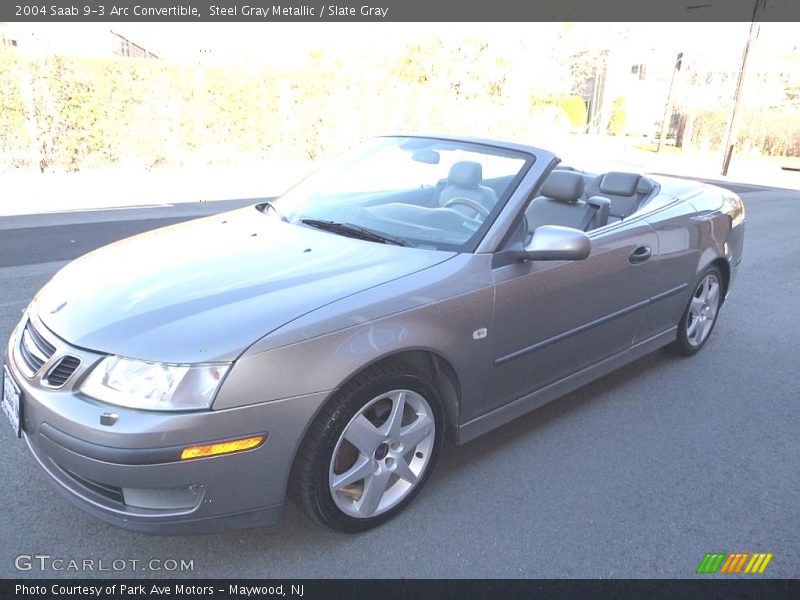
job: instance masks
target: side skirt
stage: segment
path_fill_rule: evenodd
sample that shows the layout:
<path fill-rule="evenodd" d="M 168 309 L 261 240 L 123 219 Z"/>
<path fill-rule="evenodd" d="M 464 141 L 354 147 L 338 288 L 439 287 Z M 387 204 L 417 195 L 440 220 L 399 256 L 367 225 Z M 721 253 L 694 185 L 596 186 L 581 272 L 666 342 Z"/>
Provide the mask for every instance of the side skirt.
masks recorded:
<path fill-rule="evenodd" d="M 541 406 L 554 400 L 628 364 L 676 340 L 677 325 L 668 330 L 643 341 L 622 352 L 612 356 L 536 391 L 526 395 L 476 418 L 460 426 L 458 430 L 457 444 L 462 445 Z"/>

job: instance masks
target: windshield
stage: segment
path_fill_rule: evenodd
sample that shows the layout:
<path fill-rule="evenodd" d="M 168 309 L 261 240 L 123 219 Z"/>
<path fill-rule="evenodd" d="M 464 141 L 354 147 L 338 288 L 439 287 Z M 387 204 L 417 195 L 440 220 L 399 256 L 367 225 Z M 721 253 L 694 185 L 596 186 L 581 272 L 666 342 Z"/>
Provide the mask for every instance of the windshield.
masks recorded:
<path fill-rule="evenodd" d="M 499 148 L 439 139 L 408 137 L 389 137 L 374 139 L 303 181 L 272 204 L 277 215 L 290 223 L 321 228 L 333 233 L 389 243 L 439 250 L 471 251 L 488 228 L 533 160 L 532 156 Z"/>

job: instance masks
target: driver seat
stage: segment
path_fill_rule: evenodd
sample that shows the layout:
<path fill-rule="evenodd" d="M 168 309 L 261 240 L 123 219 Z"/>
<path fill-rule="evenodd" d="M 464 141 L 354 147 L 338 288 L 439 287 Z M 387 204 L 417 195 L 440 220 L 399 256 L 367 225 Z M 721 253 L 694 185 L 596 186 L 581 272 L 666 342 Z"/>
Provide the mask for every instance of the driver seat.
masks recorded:
<path fill-rule="evenodd" d="M 454 198 L 464 198 L 478 203 L 489 213 L 498 201 L 497 195 L 492 188 L 480 185 L 482 181 L 482 167 L 480 163 L 469 161 L 460 161 L 453 164 L 449 172 L 446 183 L 439 196 L 439 206 L 441 207 Z M 456 204 L 452 208 L 469 216 L 479 216 L 471 214 L 478 211 L 471 210 L 466 204 Z"/>

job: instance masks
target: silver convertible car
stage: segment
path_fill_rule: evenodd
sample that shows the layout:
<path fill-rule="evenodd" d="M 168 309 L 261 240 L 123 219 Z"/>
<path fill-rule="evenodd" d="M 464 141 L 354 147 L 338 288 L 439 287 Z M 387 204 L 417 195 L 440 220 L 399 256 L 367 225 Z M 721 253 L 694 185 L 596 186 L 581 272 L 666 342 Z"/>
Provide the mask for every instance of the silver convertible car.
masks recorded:
<path fill-rule="evenodd" d="M 66 497 L 99 518 L 128 529 L 152 533 L 188 533 L 275 523 L 288 496 L 310 517 L 339 531 L 356 532 L 379 525 L 406 507 L 427 481 L 446 437 L 461 445 L 660 347 L 669 346 L 680 355 L 694 355 L 707 343 L 742 258 L 745 211 L 740 198 L 729 190 L 677 179 L 626 172 L 589 173 L 561 166 L 555 154 L 530 146 L 460 137 L 392 136 L 375 138 L 272 201 L 146 233 L 99 249 L 65 266 L 36 294 L 8 342 L 3 375 L 3 408 L 16 434 L 23 437 L 36 461 Z"/>

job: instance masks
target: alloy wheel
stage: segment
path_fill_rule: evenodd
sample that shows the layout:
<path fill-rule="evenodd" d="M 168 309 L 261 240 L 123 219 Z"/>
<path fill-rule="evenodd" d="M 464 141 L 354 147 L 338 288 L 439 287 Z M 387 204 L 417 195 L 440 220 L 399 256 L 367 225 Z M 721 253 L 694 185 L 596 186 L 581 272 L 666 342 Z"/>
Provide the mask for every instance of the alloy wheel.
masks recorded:
<path fill-rule="evenodd" d="M 419 481 L 432 456 L 436 432 L 434 416 L 430 405 L 421 394 L 407 389 L 397 389 L 377 396 L 360 409 L 343 430 L 332 455 L 329 470 L 329 486 L 331 495 L 338 508 L 351 517 L 366 519 L 386 512 L 406 498 Z"/>
<path fill-rule="evenodd" d="M 686 336 L 690 345 L 696 347 L 703 343 L 712 329 L 718 311 L 720 298 L 720 283 L 715 273 L 709 273 L 699 283 L 695 291 L 689 307 L 689 314 L 686 323 Z"/>

